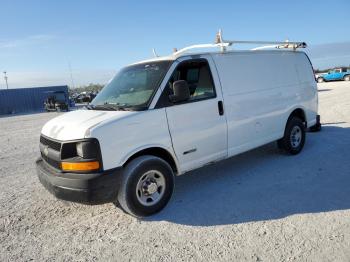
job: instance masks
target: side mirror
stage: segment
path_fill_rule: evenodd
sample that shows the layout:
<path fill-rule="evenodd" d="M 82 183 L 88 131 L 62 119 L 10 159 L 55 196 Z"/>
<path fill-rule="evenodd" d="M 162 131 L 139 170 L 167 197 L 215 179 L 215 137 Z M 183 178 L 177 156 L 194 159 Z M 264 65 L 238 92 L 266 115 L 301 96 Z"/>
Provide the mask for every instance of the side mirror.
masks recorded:
<path fill-rule="evenodd" d="M 190 91 L 187 82 L 184 80 L 178 80 L 173 83 L 173 90 L 174 94 L 169 96 L 170 101 L 174 103 L 181 102 L 189 100 L 190 96 Z"/>

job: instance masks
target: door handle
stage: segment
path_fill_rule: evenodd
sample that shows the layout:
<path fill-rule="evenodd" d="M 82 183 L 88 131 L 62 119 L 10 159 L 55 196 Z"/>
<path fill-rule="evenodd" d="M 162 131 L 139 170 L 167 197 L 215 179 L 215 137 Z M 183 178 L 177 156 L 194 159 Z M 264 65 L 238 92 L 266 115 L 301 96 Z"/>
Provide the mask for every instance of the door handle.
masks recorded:
<path fill-rule="evenodd" d="M 219 115 L 223 115 L 224 114 L 224 110 L 223 103 L 222 101 L 218 101 L 218 107 Z"/>

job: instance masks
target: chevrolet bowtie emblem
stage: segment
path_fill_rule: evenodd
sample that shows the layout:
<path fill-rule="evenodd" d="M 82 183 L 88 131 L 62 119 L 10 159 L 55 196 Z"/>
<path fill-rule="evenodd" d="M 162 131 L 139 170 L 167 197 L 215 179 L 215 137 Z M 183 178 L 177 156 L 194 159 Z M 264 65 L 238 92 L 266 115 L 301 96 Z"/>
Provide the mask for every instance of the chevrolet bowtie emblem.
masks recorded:
<path fill-rule="evenodd" d="M 46 146 L 43 151 L 43 153 L 46 155 L 44 156 L 48 156 L 49 150 L 48 152 L 48 147 Z"/>

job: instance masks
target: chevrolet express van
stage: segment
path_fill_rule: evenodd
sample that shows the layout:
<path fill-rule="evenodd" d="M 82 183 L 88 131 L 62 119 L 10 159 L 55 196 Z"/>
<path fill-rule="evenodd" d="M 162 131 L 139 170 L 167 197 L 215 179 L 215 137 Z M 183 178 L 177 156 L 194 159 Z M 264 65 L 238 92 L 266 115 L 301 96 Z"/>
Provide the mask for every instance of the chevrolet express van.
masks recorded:
<path fill-rule="evenodd" d="M 60 199 L 91 204 L 118 202 L 125 211 L 137 217 L 147 216 L 162 210 L 170 199 L 174 188 L 175 177 L 208 164 L 225 159 L 276 140 L 278 146 L 291 155 L 297 154 L 304 148 L 306 128 L 319 129 L 320 125 L 317 113 L 318 101 L 317 88 L 311 63 L 305 53 L 296 50 L 297 44 L 292 49 L 288 48 L 269 50 L 228 51 L 224 42 L 213 45 L 222 49 L 218 52 L 188 53 L 190 47 L 166 57 L 160 57 L 130 65 L 124 68 L 108 83 L 91 103 L 84 109 L 63 114 L 47 122 L 42 129 L 40 140 L 40 157 L 36 162 L 39 179 L 46 189 Z"/>

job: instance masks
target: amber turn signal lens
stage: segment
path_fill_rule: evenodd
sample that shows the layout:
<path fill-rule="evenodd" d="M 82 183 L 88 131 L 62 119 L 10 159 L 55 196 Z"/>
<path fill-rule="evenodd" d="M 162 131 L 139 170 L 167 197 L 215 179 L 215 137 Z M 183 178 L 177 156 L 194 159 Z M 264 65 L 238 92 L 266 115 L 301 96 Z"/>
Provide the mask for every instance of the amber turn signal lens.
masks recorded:
<path fill-rule="evenodd" d="M 91 162 L 75 162 L 77 163 L 71 162 L 62 162 L 61 166 L 63 170 L 68 171 L 87 171 L 96 170 L 100 168 L 100 165 L 98 161 L 93 161 Z"/>

